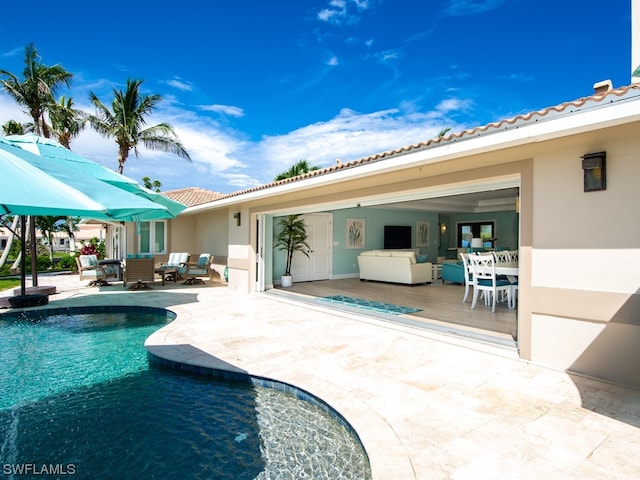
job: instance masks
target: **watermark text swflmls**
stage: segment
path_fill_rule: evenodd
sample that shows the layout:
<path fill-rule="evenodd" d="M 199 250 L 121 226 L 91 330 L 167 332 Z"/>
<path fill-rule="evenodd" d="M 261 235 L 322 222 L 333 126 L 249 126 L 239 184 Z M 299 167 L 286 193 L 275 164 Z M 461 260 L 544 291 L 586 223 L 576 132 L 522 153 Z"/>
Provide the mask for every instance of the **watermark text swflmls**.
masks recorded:
<path fill-rule="evenodd" d="M 7 476 L 12 475 L 76 475 L 76 466 L 73 464 L 52 464 L 54 463 L 44 464 L 29 463 L 11 464 L 2 464 L 2 473 Z"/>

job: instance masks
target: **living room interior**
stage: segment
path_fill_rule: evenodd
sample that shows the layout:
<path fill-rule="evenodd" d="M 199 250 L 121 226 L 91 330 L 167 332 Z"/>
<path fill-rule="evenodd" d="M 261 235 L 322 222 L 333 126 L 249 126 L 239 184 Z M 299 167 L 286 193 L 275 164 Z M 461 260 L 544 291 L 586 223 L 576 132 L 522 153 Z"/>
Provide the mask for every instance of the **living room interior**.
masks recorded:
<path fill-rule="evenodd" d="M 434 325 L 460 329 L 462 334 L 493 334 L 498 340 L 506 338 L 517 340 L 517 309 L 511 310 L 502 302 L 494 313 L 481 302 L 471 311 L 469 298 L 463 305 L 464 285 L 443 281 L 440 274 L 442 264 L 459 262 L 458 251 L 470 248 L 472 238 L 479 234 L 482 239 L 482 250 L 517 250 L 519 243 L 518 187 L 412 200 L 322 211 L 331 221 L 329 240 L 331 247 L 329 272 L 310 279 L 303 274 L 297 279 L 294 271 L 294 286 L 285 290 L 289 293 L 319 298 L 340 295 L 405 305 L 417 308 L 409 316 L 419 322 L 429 322 Z M 412 249 L 420 262 L 427 262 L 435 266 L 432 281 L 412 285 L 385 281 L 381 277 L 373 281 L 360 280 L 358 257 L 365 251 L 399 249 Z M 272 271 L 275 285 L 282 270 L 282 252 L 274 251 Z M 303 264 L 314 264 L 313 260 L 296 253 L 294 267 L 298 264 L 298 272 L 304 272 Z M 311 235 L 312 251 L 317 240 Z"/>

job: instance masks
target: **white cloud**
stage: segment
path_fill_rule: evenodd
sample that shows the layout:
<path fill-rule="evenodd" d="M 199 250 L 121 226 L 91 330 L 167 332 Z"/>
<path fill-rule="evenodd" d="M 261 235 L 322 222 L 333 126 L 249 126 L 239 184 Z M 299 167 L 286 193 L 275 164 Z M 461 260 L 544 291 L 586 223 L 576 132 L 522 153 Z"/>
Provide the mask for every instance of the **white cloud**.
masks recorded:
<path fill-rule="evenodd" d="M 378 52 L 375 56 L 380 63 L 390 63 L 397 60 L 403 56 L 403 52 L 398 49 L 389 49 L 384 51 Z"/>
<path fill-rule="evenodd" d="M 450 98 L 442 101 L 436 106 L 436 110 L 444 115 L 450 112 L 459 111 L 464 111 L 469 109 L 472 105 L 472 101 L 467 99 Z"/>
<path fill-rule="evenodd" d="M 326 63 L 327 65 L 332 66 L 337 66 L 339 63 L 338 59 L 336 56 L 332 56 Z"/>
<path fill-rule="evenodd" d="M 191 83 L 183 80 L 178 77 L 174 77 L 174 79 L 168 81 L 165 83 L 182 91 L 192 91 L 193 87 Z"/>
<path fill-rule="evenodd" d="M 228 193 L 271 182 L 276 175 L 303 158 L 320 167 L 333 165 L 338 157 L 345 162 L 434 138 L 444 127 L 451 127 L 454 131 L 463 128 L 451 119 L 458 113 L 473 106 L 469 100 L 451 97 L 441 102 L 430 111 L 422 113 L 418 105 L 407 101 L 402 104 L 402 110 L 390 109 L 367 113 L 361 113 L 345 108 L 334 118 L 304 126 L 283 135 L 266 136 L 257 142 L 249 141 L 243 133 L 226 127 L 209 118 L 183 108 L 175 102 L 163 102 L 148 121 L 149 126 L 163 121 L 171 124 L 192 158 L 191 163 L 173 155 L 147 150 L 140 144 L 138 159 L 132 152 L 125 166 L 124 174 L 140 182 L 145 175 L 162 183 L 162 191 L 195 186 Z M 114 140 L 102 137 L 89 128 L 71 142 L 74 151 L 98 162 L 113 170 L 117 170 L 117 149 Z M 12 99 L 0 92 L 0 124 L 12 119 L 27 121 L 26 117 Z M 78 105 L 79 109 L 90 110 L 87 105 Z"/>
<path fill-rule="evenodd" d="M 216 104 L 211 105 L 200 105 L 198 106 L 201 110 L 206 111 L 210 111 L 227 115 L 238 118 L 244 116 L 244 110 L 239 107 L 226 105 Z"/>
<path fill-rule="evenodd" d="M 300 128 L 285 135 L 264 137 L 254 148 L 265 161 L 266 174 L 268 181 L 301 159 L 307 159 L 311 165 L 326 166 L 333 165 L 338 157 L 345 162 L 433 138 L 445 127 L 453 127 L 453 122 L 444 116 L 446 109 L 444 108 L 433 112 L 404 114 L 395 109 L 386 110 L 364 114 L 344 108 L 337 117 L 325 122 L 320 122 Z"/>
<path fill-rule="evenodd" d="M 322 9 L 317 15 L 317 18 L 322 21 L 339 25 L 340 24 L 353 24 L 358 22 L 360 18 L 360 13 L 365 10 L 369 9 L 370 5 L 369 0 L 330 0 L 327 8 Z"/>
<path fill-rule="evenodd" d="M 10 50 L 1 54 L 2 57 L 14 57 L 20 55 L 24 56 L 25 48 L 23 47 L 17 47 L 12 50 Z"/>
<path fill-rule="evenodd" d="M 498 8 L 503 4 L 508 2 L 510 0 L 451 0 L 449 6 L 444 10 L 448 15 L 455 16 L 475 15 Z"/>

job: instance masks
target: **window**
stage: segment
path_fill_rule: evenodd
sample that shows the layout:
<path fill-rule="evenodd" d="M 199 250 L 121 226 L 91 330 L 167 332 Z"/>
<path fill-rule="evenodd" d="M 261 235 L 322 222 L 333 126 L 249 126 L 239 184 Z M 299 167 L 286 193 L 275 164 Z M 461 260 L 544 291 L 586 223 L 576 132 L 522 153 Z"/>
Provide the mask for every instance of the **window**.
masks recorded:
<path fill-rule="evenodd" d="M 159 254 L 166 253 L 166 221 L 148 221 L 146 222 L 140 222 L 139 230 L 139 252 L 144 253 Z"/>
<path fill-rule="evenodd" d="M 457 236 L 458 240 L 457 247 L 468 248 L 471 246 L 471 238 L 482 238 L 484 248 L 492 248 L 493 246 L 494 233 L 495 229 L 495 222 L 491 221 L 487 221 L 485 222 L 479 222 L 459 223 L 457 226 Z"/>

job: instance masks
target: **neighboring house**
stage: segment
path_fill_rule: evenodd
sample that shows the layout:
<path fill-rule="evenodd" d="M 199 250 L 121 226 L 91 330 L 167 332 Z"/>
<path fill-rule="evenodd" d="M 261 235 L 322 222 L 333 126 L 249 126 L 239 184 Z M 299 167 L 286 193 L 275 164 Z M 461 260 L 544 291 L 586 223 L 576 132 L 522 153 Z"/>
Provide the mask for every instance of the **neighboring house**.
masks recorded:
<path fill-rule="evenodd" d="M 94 237 L 104 241 L 105 235 L 105 230 L 103 224 L 81 224 L 76 225 L 79 230 L 75 232 L 74 236 L 77 250 L 79 249 L 81 240 L 87 242 Z M 70 253 L 71 248 L 71 244 L 68 233 L 61 231 L 53 233 L 53 251 L 59 253 Z M 9 238 L 9 232 L 5 229 L 0 229 L 0 251 L 4 250 Z M 39 242 L 48 248 L 48 243 L 46 239 L 39 230 L 37 234 Z"/>
<path fill-rule="evenodd" d="M 637 221 L 637 194 L 640 175 L 640 85 L 612 89 L 604 82 L 596 94 L 517 117 L 312 172 L 293 178 L 214 198 L 203 203 L 192 203 L 181 215 L 167 223 L 166 251 L 208 252 L 227 259 L 230 287 L 247 293 L 270 289 L 283 272 L 282 253 L 273 249 L 274 217 L 299 212 L 319 222 L 312 234 L 326 237 L 325 263 L 318 276 L 299 268 L 297 279 L 340 278 L 358 275 L 355 258 L 364 249 L 382 248 L 382 225 L 428 223 L 432 230 L 420 250 L 433 260 L 460 246 L 459 226 L 495 220 L 496 245 L 519 249 L 518 351 L 521 358 L 552 367 L 570 370 L 640 387 L 640 244 L 640 225 Z M 585 175 L 599 158 L 604 159 L 606 153 L 606 190 L 585 191 Z M 364 243 L 352 249 L 345 245 L 347 219 L 364 220 Z"/>

